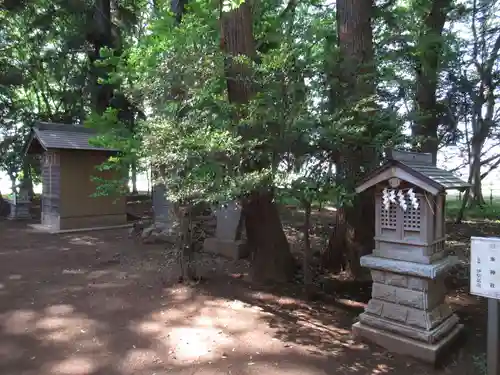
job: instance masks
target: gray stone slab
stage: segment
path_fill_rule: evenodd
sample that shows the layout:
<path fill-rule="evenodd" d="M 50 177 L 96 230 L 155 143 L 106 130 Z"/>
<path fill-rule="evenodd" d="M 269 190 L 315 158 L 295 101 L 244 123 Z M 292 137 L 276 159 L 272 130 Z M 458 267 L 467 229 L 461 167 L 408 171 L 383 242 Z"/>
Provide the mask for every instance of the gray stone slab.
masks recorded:
<path fill-rule="evenodd" d="M 428 343 L 433 344 L 437 342 L 454 328 L 459 322 L 458 317 L 454 314 L 434 328 L 430 330 L 421 329 L 385 319 L 379 316 L 368 314 L 370 313 L 363 313 L 358 317 L 361 323 L 381 330 L 404 336 L 409 338 Z"/>
<path fill-rule="evenodd" d="M 391 259 L 407 261 L 418 263 L 427 264 L 431 264 L 445 257 L 444 251 L 432 254 L 433 255 L 425 255 L 425 249 L 387 249 L 382 247 L 373 251 L 373 255 L 384 258 Z"/>
<path fill-rule="evenodd" d="M 390 320 L 421 329 L 430 330 L 434 328 L 443 321 L 453 314 L 450 307 L 443 303 L 429 310 L 424 310 L 408 306 L 373 298 L 368 303 L 365 312 Z"/>
<path fill-rule="evenodd" d="M 429 310 L 441 304 L 444 300 L 446 292 L 443 282 L 441 283 L 431 290 L 427 291 L 423 290 L 415 290 L 374 282 L 372 290 L 372 297 L 377 299 L 423 310 Z"/>
<path fill-rule="evenodd" d="M 169 215 L 171 211 L 172 203 L 167 199 L 166 192 L 166 188 L 164 184 L 156 184 L 153 188 L 152 197 L 153 205 L 154 219 L 155 223 L 164 224 L 166 225 L 170 223 L 171 217 L 170 219 Z"/>
<path fill-rule="evenodd" d="M 373 269 L 393 272 L 397 274 L 410 275 L 417 276 L 425 278 L 434 279 L 445 273 L 447 271 L 457 263 L 456 257 L 448 257 L 440 260 L 432 264 L 424 264 L 392 259 L 383 258 L 371 255 L 362 256 L 360 261 L 361 266 Z"/>
<path fill-rule="evenodd" d="M 221 240 L 235 240 L 237 235 L 237 231 L 240 223 L 241 217 L 241 206 L 235 201 L 231 201 L 216 210 L 215 215 L 217 219 L 216 232 L 215 237 Z"/>
<path fill-rule="evenodd" d="M 360 340 L 374 343 L 394 353 L 405 355 L 421 360 L 428 363 L 435 364 L 440 356 L 448 349 L 459 336 L 463 330 L 463 324 L 458 324 L 445 336 L 436 343 L 431 344 L 408 338 L 403 336 L 379 329 L 378 329 L 359 322 L 353 325 L 352 329 L 354 337 Z"/>

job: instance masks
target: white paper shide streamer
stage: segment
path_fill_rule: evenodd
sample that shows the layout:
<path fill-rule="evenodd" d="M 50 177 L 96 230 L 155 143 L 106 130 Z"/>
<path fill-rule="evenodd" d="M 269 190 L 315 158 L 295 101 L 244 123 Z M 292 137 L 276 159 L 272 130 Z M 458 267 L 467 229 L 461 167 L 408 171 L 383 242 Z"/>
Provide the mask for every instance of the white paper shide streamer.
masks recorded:
<path fill-rule="evenodd" d="M 405 194 L 403 190 L 399 190 L 384 188 L 382 196 L 382 203 L 385 210 L 389 210 L 391 204 L 398 204 L 405 212 L 408 208 L 408 202 L 414 209 L 418 209 L 419 205 L 418 200 L 412 187 Z"/>
<path fill-rule="evenodd" d="M 413 188 L 410 188 L 407 193 L 411 204 L 415 210 L 418 209 L 419 206 L 418 201 L 415 194 L 413 190 Z"/>
<path fill-rule="evenodd" d="M 387 188 L 386 187 L 383 191 L 382 199 L 383 203 L 384 209 L 388 211 L 390 207 L 390 203 L 389 192 Z"/>
<path fill-rule="evenodd" d="M 407 206 L 405 196 L 404 194 L 400 189 L 397 194 L 398 199 L 400 207 L 405 211 L 407 210 Z"/>

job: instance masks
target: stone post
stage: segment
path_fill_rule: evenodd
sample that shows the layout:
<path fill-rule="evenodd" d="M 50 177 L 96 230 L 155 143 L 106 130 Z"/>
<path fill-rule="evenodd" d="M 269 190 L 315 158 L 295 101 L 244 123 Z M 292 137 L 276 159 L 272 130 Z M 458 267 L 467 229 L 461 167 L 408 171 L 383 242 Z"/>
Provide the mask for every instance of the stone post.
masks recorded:
<path fill-rule="evenodd" d="M 246 243 L 239 238 L 239 234 L 242 230 L 243 221 L 241 213 L 241 207 L 236 201 L 232 201 L 227 204 L 220 207 L 215 213 L 217 220 L 215 237 L 206 238 L 203 247 L 206 252 L 214 253 L 234 259 L 239 259 L 248 256 L 249 251 Z"/>
<path fill-rule="evenodd" d="M 14 193 L 12 199 L 8 200 L 10 207 L 10 213 L 8 217 L 9 220 L 22 220 L 31 219 L 30 209 L 31 207 L 31 202 L 26 191 L 21 190 L 19 194 Z"/>

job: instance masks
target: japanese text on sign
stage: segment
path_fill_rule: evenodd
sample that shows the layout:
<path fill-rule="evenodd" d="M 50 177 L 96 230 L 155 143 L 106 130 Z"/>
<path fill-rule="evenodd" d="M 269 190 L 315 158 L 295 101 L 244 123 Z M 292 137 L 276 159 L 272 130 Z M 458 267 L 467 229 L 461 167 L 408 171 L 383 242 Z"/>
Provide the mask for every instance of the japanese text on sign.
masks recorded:
<path fill-rule="evenodd" d="M 500 238 L 495 238 L 471 237 L 471 248 L 470 277 L 471 281 L 470 290 L 471 294 L 489 298 L 500 299 Z"/>

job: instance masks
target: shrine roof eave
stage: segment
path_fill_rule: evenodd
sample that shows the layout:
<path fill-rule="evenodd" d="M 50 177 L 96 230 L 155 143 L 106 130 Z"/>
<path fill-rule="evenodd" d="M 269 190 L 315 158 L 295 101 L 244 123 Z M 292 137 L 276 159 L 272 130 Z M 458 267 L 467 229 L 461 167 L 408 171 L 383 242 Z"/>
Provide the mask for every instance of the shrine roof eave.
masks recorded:
<path fill-rule="evenodd" d="M 436 195 L 449 189 L 464 189 L 470 185 L 454 177 L 456 179 L 451 183 L 443 184 L 416 170 L 411 166 L 397 160 L 390 160 L 369 174 L 356 188 L 356 193 L 360 193 L 384 181 L 386 181 L 393 177 L 395 177 L 408 182 L 424 190 L 433 195 Z M 431 166 L 426 168 L 432 168 L 451 175 L 451 173 L 447 171 L 442 171 L 435 167 Z"/>

